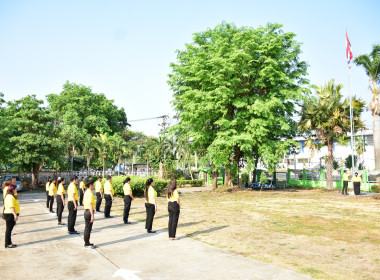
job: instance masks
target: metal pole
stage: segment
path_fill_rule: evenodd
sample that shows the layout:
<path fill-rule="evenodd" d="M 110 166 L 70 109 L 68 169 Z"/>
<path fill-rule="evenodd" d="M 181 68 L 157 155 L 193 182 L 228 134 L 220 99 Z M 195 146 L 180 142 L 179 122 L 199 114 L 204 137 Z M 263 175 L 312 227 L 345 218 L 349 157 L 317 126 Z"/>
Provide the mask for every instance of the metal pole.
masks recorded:
<path fill-rule="evenodd" d="M 351 77 L 350 66 L 348 70 L 349 89 L 349 93 L 350 109 L 350 118 L 351 136 L 351 148 L 352 166 L 352 177 L 354 174 L 354 143 L 354 137 L 353 132 L 354 134 L 353 114 L 352 102 L 351 83 Z"/>

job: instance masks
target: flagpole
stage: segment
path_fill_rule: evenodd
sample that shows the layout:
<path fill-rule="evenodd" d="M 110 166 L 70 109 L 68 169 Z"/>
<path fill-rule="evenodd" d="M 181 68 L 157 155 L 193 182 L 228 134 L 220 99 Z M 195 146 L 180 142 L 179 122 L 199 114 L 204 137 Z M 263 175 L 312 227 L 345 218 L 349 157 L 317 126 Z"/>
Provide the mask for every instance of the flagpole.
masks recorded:
<path fill-rule="evenodd" d="M 352 166 L 351 170 L 352 174 L 351 176 L 354 176 L 354 137 L 353 132 L 354 134 L 353 114 L 352 101 L 351 80 L 351 67 L 349 67 L 348 71 L 349 89 L 350 110 L 350 119 L 351 137 L 351 150 Z"/>

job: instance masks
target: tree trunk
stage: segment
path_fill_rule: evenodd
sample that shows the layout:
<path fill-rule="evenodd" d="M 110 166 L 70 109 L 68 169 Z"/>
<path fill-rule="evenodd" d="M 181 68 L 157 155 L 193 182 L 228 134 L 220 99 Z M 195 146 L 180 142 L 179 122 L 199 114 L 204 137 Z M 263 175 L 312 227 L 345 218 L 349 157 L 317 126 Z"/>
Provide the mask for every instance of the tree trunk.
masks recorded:
<path fill-rule="evenodd" d="M 231 179 L 231 169 L 228 165 L 228 167 L 226 167 L 225 172 L 225 176 L 224 185 L 227 186 L 231 186 L 233 185 Z"/>
<path fill-rule="evenodd" d="M 332 190 L 333 188 L 333 180 L 332 176 L 333 168 L 333 143 L 332 141 L 328 141 L 328 154 L 326 162 L 326 185 L 328 190 Z"/>
<path fill-rule="evenodd" d="M 87 178 L 89 176 L 90 168 L 90 158 L 91 157 L 87 156 Z"/>
<path fill-rule="evenodd" d="M 212 174 L 212 186 L 213 188 L 217 188 L 218 187 L 217 183 L 218 175 L 219 175 L 217 171 L 213 171 Z"/>
<path fill-rule="evenodd" d="M 380 115 L 378 114 L 373 114 L 373 138 L 375 157 L 375 170 L 380 170 Z"/>
<path fill-rule="evenodd" d="M 118 177 L 120 174 L 120 164 L 121 160 L 120 156 L 118 156 Z"/>
<path fill-rule="evenodd" d="M 259 157 L 255 158 L 254 170 L 252 176 L 253 174 L 252 182 L 255 183 L 256 183 L 257 179 L 256 176 L 257 178 L 257 167 L 259 158 L 257 158 Z"/>
<path fill-rule="evenodd" d="M 162 180 L 163 176 L 163 164 L 161 161 L 159 164 L 159 179 Z"/>
<path fill-rule="evenodd" d="M 33 163 L 32 168 L 32 187 L 33 189 L 37 189 L 38 187 L 39 168 L 39 164 Z"/>
<path fill-rule="evenodd" d="M 103 155 L 103 175 L 102 175 L 104 179 L 105 173 L 105 159 Z"/>

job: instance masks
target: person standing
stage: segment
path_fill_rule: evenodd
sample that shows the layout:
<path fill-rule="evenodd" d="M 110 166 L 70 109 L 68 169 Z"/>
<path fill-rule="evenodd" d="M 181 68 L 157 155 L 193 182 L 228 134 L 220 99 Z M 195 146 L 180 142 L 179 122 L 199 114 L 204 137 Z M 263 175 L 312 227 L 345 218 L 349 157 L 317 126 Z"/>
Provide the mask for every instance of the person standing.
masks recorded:
<path fill-rule="evenodd" d="M 153 219 L 156 211 L 157 211 L 157 192 L 154 190 L 153 185 L 154 187 L 154 182 L 152 178 L 148 178 L 146 182 L 146 185 L 144 193 L 145 200 L 146 214 L 146 220 L 145 229 L 146 229 L 148 233 L 154 233 L 157 232 L 152 230 Z"/>
<path fill-rule="evenodd" d="M 45 186 L 46 188 L 46 206 L 48 210 L 49 208 L 50 199 L 49 194 L 50 186 L 52 178 L 49 176 Z"/>
<path fill-rule="evenodd" d="M 85 187 L 84 178 L 83 176 L 80 181 L 79 187 L 80 189 L 80 196 L 79 203 L 80 201 L 79 205 L 82 206 L 83 206 L 83 199 L 85 191 L 86 185 Z"/>
<path fill-rule="evenodd" d="M 65 205 L 65 192 L 66 194 L 64 187 L 65 179 L 63 178 L 59 180 L 58 179 L 57 185 L 58 183 L 57 200 L 57 211 L 58 221 L 58 225 L 64 225 L 64 223 L 62 223 L 62 215 Z"/>
<path fill-rule="evenodd" d="M 11 239 L 12 231 L 18 219 L 18 218 L 20 211 L 20 206 L 18 201 L 16 197 L 15 196 L 15 192 L 17 188 L 17 186 L 11 184 L 7 189 L 7 191 L 5 195 L 4 204 L 4 218 L 6 223 L 5 240 L 5 248 L 15 248 L 16 246 L 17 245 L 13 244 Z"/>
<path fill-rule="evenodd" d="M 78 193 L 76 183 L 77 185 L 78 178 L 77 176 L 73 176 L 67 190 L 68 196 L 68 208 L 69 212 L 68 219 L 68 233 L 71 234 L 79 234 L 75 229 L 75 225 L 77 214 Z"/>
<path fill-rule="evenodd" d="M 131 204 L 131 203 L 134 198 L 130 184 L 130 178 L 128 177 L 124 180 L 123 184 L 124 184 L 123 188 L 124 196 L 124 209 L 123 218 L 124 224 L 130 224 L 130 222 L 128 221 Z"/>
<path fill-rule="evenodd" d="M 355 196 L 360 195 L 360 188 L 362 180 L 360 176 L 359 177 L 357 172 L 356 172 L 354 177 L 352 179 L 354 191 Z"/>
<path fill-rule="evenodd" d="M 167 198 L 168 204 L 169 220 L 168 225 L 169 239 L 172 240 L 178 240 L 178 238 L 176 238 L 176 231 L 178 223 L 180 211 L 180 201 L 179 194 L 177 188 L 176 179 L 171 179 L 167 189 Z"/>
<path fill-rule="evenodd" d="M 56 213 L 53 210 L 54 198 L 56 194 L 57 191 L 56 186 L 56 178 L 55 180 L 54 178 L 50 184 L 49 189 L 49 209 L 50 213 Z"/>
<path fill-rule="evenodd" d="M 96 182 L 95 181 L 95 185 L 96 199 L 96 212 L 101 213 L 100 208 L 103 196 L 103 189 L 101 181 L 102 181 L 102 176 L 99 176 Z"/>
<path fill-rule="evenodd" d="M 110 215 L 112 204 L 113 199 L 114 201 L 114 190 L 111 183 L 112 179 L 112 177 L 108 175 L 107 178 L 107 179 L 104 185 L 104 196 L 105 200 L 104 217 L 107 218 L 114 218 Z"/>
<path fill-rule="evenodd" d="M 87 184 L 87 189 L 84 195 L 84 210 L 85 208 L 84 215 L 85 223 L 84 236 L 84 240 L 85 242 L 84 247 L 87 248 L 95 249 L 97 247 L 92 243 L 90 243 L 90 237 L 94 220 L 95 220 L 94 214 L 95 204 L 95 199 L 93 193 L 94 185 L 92 181 L 93 180 L 88 180 L 86 186 Z"/>
<path fill-rule="evenodd" d="M 342 194 L 344 195 L 348 195 L 347 191 L 348 189 L 349 176 L 346 169 L 345 171 L 344 169 L 343 179 L 343 183 Z"/>

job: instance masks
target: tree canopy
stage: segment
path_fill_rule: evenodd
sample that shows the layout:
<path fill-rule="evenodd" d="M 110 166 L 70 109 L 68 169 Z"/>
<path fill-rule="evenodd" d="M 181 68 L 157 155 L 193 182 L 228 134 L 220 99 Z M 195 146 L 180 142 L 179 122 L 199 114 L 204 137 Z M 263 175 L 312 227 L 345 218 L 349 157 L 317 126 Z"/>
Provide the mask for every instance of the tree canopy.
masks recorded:
<path fill-rule="evenodd" d="M 296 42 L 294 33 L 285 33 L 279 24 L 269 24 L 259 28 L 237 27 L 233 24 L 223 23 L 214 28 L 194 34 L 192 43 L 186 45 L 186 49 L 177 51 L 177 62 L 171 64 L 172 72 L 169 76 L 169 84 L 174 93 L 173 103 L 179 122 L 175 129 L 187 133 L 194 146 L 207 151 L 214 166 L 222 165 L 227 166 L 233 165 L 238 166 L 242 157 L 246 155 L 247 160 L 253 157 L 268 158 L 267 154 L 276 155 L 277 162 L 287 145 L 278 145 L 279 139 L 285 142 L 295 134 L 296 123 L 294 119 L 297 107 L 307 89 L 304 87 L 309 83 L 305 78 L 307 71 L 307 64 L 299 58 L 301 52 L 300 43 Z"/>

